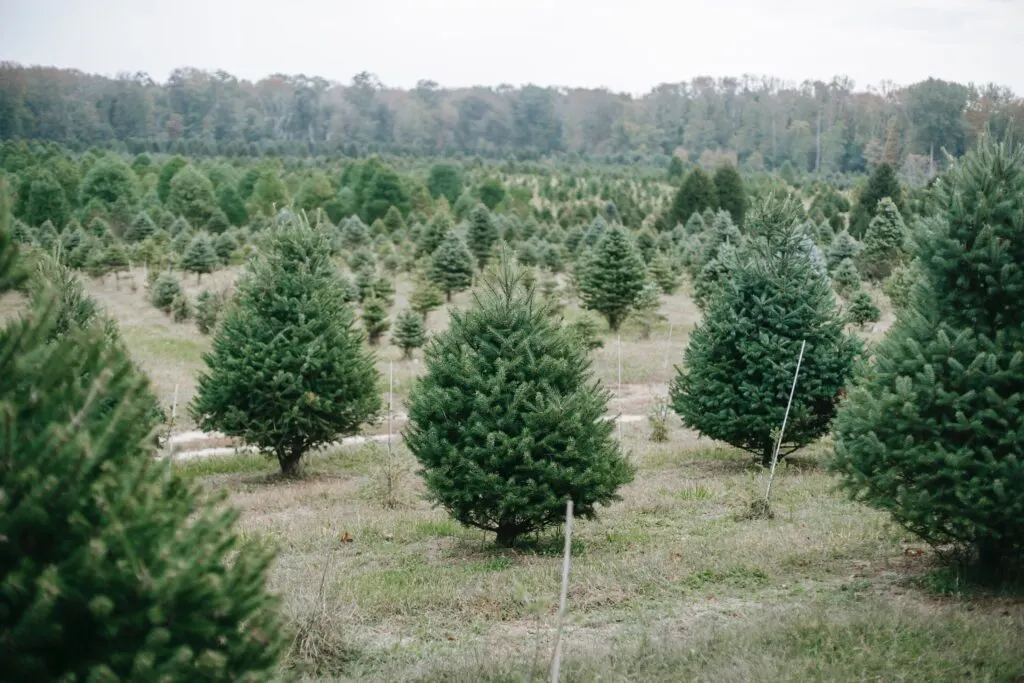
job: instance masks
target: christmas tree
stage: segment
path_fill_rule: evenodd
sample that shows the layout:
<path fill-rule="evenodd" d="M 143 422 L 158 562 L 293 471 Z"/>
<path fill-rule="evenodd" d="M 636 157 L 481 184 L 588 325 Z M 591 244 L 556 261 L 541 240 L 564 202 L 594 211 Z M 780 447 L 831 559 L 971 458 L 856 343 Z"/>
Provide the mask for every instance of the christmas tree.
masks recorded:
<path fill-rule="evenodd" d="M 710 301 L 702 321 L 693 332 L 680 369 L 670 389 L 674 407 L 687 425 L 706 435 L 755 454 L 763 465 L 770 465 L 775 445 L 773 436 L 781 425 L 802 341 L 807 344 L 800 372 L 800 380 L 785 433 L 780 459 L 825 434 L 860 347 L 856 339 L 846 334 L 829 283 L 810 258 L 795 201 L 770 199 L 754 207 L 746 222 L 751 238 Z"/>
<path fill-rule="evenodd" d="M 1024 556 L 1024 469 L 1019 438 L 1024 388 L 1024 221 L 1024 149 L 982 140 L 978 149 L 965 155 L 935 187 L 940 212 L 926 223 L 917 261 L 920 277 L 910 309 L 902 311 L 886 338 L 875 348 L 875 361 L 851 392 L 836 422 L 836 465 L 853 497 L 890 512 L 897 522 L 932 544 L 954 544 L 974 551 L 983 570 L 999 575 Z"/>
<path fill-rule="evenodd" d="M 346 293 L 329 257 L 327 234 L 298 217 L 274 229 L 258 258 L 251 262 L 237 286 L 236 302 L 226 314 L 213 341 L 212 352 L 203 356 L 209 369 L 198 378 L 198 393 L 190 410 L 200 426 L 233 435 L 277 458 L 283 474 L 294 475 L 305 452 L 356 430 L 376 413 L 381 403 L 376 384 L 378 377 L 371 356 L 363 349 L 361 336 L 353 326 L 353 314 L 344 301 Z"/>
<path fill-rule="evenodd" d="M 604 316 L 612 330 L 618 330 L 621 323 L 633 308 L 636 300 L 646 281 L 646 265 L 624 229 L 615 225 L 605 231 L 595 246 L 587 255 L 576 271 L 582 306 Z"/>
<path fill-rule="evenodd" d="M 375 346 L 383 335 L 390 327 L 390 322 L 387 316 L 387 309 L 384 302 L 375 294 L 365 299 L 361 318 L 368 343 Z"/>
<path fill-rule="evenodd" d="M 56 290 L 36 296 L 27 314 L 0 327 L 0 414 L 4 415 L 4 437 L 0 442 L 0 540 L 0 624 L 4 679 L 23 681 L 111 681 L 120 680 L 271 681 L 277 676 L 276 663 L 284 645 L 275 602 L 265 590 L 271 554 L 242 544 L 232 528 L 238 514 L 186 484 L 175 473 L 171 461 L 154 459 L 152 434 L 157 420 L 147 399 L 149 383 L 120 345 L 110 343 L 105 326 L 71 325 L 62 333 L 56 330 L 68 298 Z M 7 227 L 5 199 L 0 198 L 0 296 L 22 283 L 18 260 Z"/>
<path fill-rule="evenodd" d="M 895 204 L 887 197 L 881 200 L 876 210 L 876 214 L 870 221 L 863 242 L 863 248 L 857 256 L 860 271 L 868 280 L 879 282 L 889 276 L 907 257 L 908 230 Z"/>
<path fill-rule="evenodd" d="M 402 349 L 404 360 L 412 360 L 414 349 L 421 348 L 426 342 L 426 334 L 422 317 L 412 310 L 404 310 L 397 316 L 394 333 L 391 339 L 392 343 Z"/>
<path fill-rule="evenodd" d="M 615 501 L 617 489 L 632 479 L 633 471 L 613 437 L 613 422 L 602 419 L 610 394 L 594 382 L 585 352 L 547 311 L 532 289 L 521 286 L 522 275 L 506 252 L 485 279 L 469 310 L 453 313 L 451 327 L 428 344 L 425 353 L 427 374 L 415 384 L 409 399 L 409 424 L 404 440 L 420 463 L 429 495 L 460 523 L 496 533 L 499 546 L 512 546 L 521 535 L 556 525 L 564 519 L 565 499 L 572 499 L 577 517 L 593 518 L 597 505 Z"/>
<path fill-rule="evenodd" d="M 464 242 L 454 233 L 449 233 L 433 254 L 428 276 L 431 282 L 444 292 L 447 301 L 451 301 L 453 293 L 459 292 L 469 287 L 472 281 L 473 269 L 473 262 L 472 257 Z"/>
<path fill-rule="evenodd" d="M 467 239 L 469 247 L 477 261 L 478 266 L 481 270 L 485 267 L 498 236 L 498 231 L 490 211 L 482 204 L 478 204 L 469 214 L 469 223 Z"/>
<path fill-rule="evenodd" d="M 201 281 L 201 274 L 213 272 L 218 263 L 219 259 L 209 236 L 205 232 L 197 235 L 189 244 L 182 257 L 181 266 L 184 271 L 196 273 L 197 277 L 197 283 Z"/>

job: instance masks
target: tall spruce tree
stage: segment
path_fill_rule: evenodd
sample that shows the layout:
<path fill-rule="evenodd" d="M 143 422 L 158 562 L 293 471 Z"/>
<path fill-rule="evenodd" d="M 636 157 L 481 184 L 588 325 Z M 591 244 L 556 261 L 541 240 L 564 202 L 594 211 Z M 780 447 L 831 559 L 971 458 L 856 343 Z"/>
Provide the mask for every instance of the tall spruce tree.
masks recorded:
<path fill-rule="evenodd" d="M 889 276 L 907 257 L 908 230 L 896 206 L 890 198 L 886 197 L 881 200 L 865 234 L 862 249 L 857 256 L 859 270 L 866 278 L 874 282 L 879 282 Z"/>
<path fill-rule="evenodd" d="M 576 277 L 583 308 L 594 311 L 604 316 L 612 330 L 617 330 L 632 308 L 646 281 L 646 268 L 645 263 L 624 229 L 617 225 L 605 231 L 595 247 L 587 254 L 577 269 Z"/>
<path fill-rule="evenodd" d="M 58 291 L 36 295 L 27 315 L 0 326 L 0 412 L 3 416 L 0 477 L 0 629 L 4 679 L 15 681 L 113 681 L 118 680 L 271 681 L 277 676 L 276 663 L 284 645 L 275 601 L 266 591 L 270 553 L 242 544 L 232 528 L 238 514 L 178 478 L 170 461 L 153 458 L 155 417 L 147 400 L 148 382 L 121 346 L 109 343 L 107 330 L 90 324 L 57 330 L 70 302 Z M 0 296 L 21 284 L 20 266 L 4 218 L 5 200 L 0 197 Z"/>
<path fill-rule="evenodd" d="M 891 513 L 897 522 L 932 544 L 955 544 L 975 550 L 983 569 L 996 575 L 1024 558 L 1024 465 L 1020 445 L 1024 370 L 1024 146 L 999 145 L 987 139 L 955 165 L 934 189 L 942 212 L 928 221 L 918 247 L 920 279 L 911 308 L 900 313 L 895 325 L 875 350 L 875 363 L 858 382 L 836 420 L 836 465 L 853 497 Z"/>
<path fill-rule="evenodd" d="M 464 290 L 471 285 L 473 273 L 473 263 L 472 256 L 461 238 L 456 233 L 449 233 L 434 253 L 427 277 L 446 295 L 446 300 L 450 302 L 453 294 Z"/>
<path fill-rule="evenodd" d="M 671 229 L 678 224 L 685 224 L 694 213 L 701 213 L 708 209 L 715 209 L 715 187 L 711 179 L 700 167 L 696 167 L 687 175 L 674 197 L 669 212 L 669 218 L 666 229 Z"/>
<path fill-rule="evenodd" d="M 755 454 L 764 466 L 770 464 L 774 448 L 773 436 L 782 421 L 801 344 L 806 339 L 807 346 L 780 456 L 786 456 L 825 434 L 861 346 L 854 337 L 847 335 L 827 279 L 813 263 L 800 224 L 796 201 L 771 199 L 756 205 L 747 219 L 749 241 L 708 306 L 703 319 L 692 334 L 680 368 L 671 388 L 672 403 L 685 424 L 709 436 Z"/>
<path fill-rule="evenodd" d="M 410 296 L 409 303 L 412 310 L 421 315 L 424 324 L 426 324 L 429 313 L 441 307 L 445 303 L 444 293 L 433 284 L 428 278 L 421 275 L 416 278 L 413 290 Z"/>
<path fill-rule="evenodd" d="M 376 346 L 383 335 L 387 332 L 391 325 L 387 315 L 387 309 L 384 302 L 374 293 L 364 300 L 361 318 L 368 343 L 372 346 Z"/>
<path fill-rule="evenodd" d="M 867 231 L 871 220 L 875 215 L 880 201 L 886 197 L 891 198 L 900 214 L 905 212 L 903 203 L 901 187 L 893 169 L 889 164 L 882 163 L 872 173 L 859 195 L 851 213 L 849 231 L 855 237 L 861 240 Z"/>
<path fill-rule="evenodd" d="M 717 168 L 714 174 L 713 179 L 716 206 L 721 210 L 728 212 L 734 224 L 742 228 L 746 211 L 747 201 L 746 193 L 741 176 L 734 166 L 730 164 L 726 164 Z"/>
<path fill-rule="evenodd" d="M 212 352 L 203 357 L 209 369 L 198 377 L 198 393 L 190 409 L 200 427 L 219 430 L 276 457 L 285 476 L 294 474 L 307 450 L 353 433 L 381 407 L 373 358 L 363 349 L 361 336 L 353 326 L 353 313 L 345 303 L 346 293 L 329 256 L 327 235 L 298 216 L 273 230 L 259 257 L 251 262 L 237 286 L 236 303 L 228 310 L 214 338 Z"/>
<path fill-rule="evenodd" d="M 597 506 L 617 500 L 616 489 L 631 480 L 634 472 L 614 438 L 612 421 L 602 420 L 610 394 L 594 381 L 585 352 L 537 298 L 533 289 L 522 286 L 522 275 L 506 251 L 493 271 L 488 272 L 470 310 L 453 313 L 451 327 L 428 344 L 425 354 L 427 373 L 415 384 L 409 399 L 409 426 L 404 434 L 407 445 L 423 467 L 422 473 L 430 496 L 460 523 L 496 533 L 499 546 L 512 546 L 521 535 L 560 523 L 564 518 L 565 500 L 572 499 L 577 517 L 593 518 Z"/>
<path fill-rule="evenodd" d="M 479 269 L 483 270 L 486 265 L 498 236 L 498 231 L 493 217 L 487 207 L 479 203 L 470 213 L 468 218 L 469 224 L 467 234 L 468 246 L 476 259 Z"/>

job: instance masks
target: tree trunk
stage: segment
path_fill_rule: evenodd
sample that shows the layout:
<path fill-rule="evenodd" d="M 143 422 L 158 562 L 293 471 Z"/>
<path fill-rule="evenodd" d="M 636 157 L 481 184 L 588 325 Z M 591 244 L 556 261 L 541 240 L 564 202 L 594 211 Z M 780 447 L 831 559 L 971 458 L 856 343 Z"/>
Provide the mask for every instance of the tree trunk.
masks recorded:
<path fill-rule="evenodd" d="M 998 541 L 988 540 L 984 540 L 977 543 L 979 568 L 982 574 L 991 579 L 997 579 L 1001 578 L 1005 557 L 1005 552 Z"/>
<path fill-rule="evenodd" d="M 302 451 L 292 450 L 277 453 L 282 475 L 286 477 L 293 477 L 298 474 Z"/>
<path fill-rule="evenodd" d="M 762 466 L 766 468 L 771 468 L 772 459 L 774 452 L 774 444 L 770 443 L 763 447 L 761 461 Z"/>
<path fill-rule="evenodd" d="M 197 272 L 197 285 L 200 284 L 201 284 L 201 277 L 202 273 L 201 272 Z"/>
<path fill-rule="evenodd" d="M 516 527 L 511 526 L 499 525 L 497 532 L 496 542 L 500 547 L 507 548 L 512 548 L 520 532 Z"/>
<path fill-rule="evenodd" d="M 447 292 L 446 290 L 446 300 L 449 304 L 450 303 L 452 298 L 452 291 L 448 290 Z"/>

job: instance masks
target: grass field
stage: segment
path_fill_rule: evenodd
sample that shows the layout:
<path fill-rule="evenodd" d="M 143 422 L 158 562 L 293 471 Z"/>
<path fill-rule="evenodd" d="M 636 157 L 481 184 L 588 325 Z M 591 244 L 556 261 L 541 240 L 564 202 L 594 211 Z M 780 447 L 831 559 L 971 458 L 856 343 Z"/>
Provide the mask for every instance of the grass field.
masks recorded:
<path fill-rule="evenodd" d="M 1024 678 L 1024 602 L 1010 596 L 966 594 L 939 568 L 930 550 L 889 523 L 888 517 L 846 500 L 825 468 L 831 449 L 827 441 L 806 450 L 781 467 L 773 492 L 774 519 L 747 519 L 749 504 L 763 494 L 766 478 L 747 456 L 685 430 L 673 416 L 668 443 L 651 443 L 645 420 L 623 424 L 621 441 L 638 469 L 636 479 L 596 521 L 580 521 L 574 530 L 563 675 L 567 681 L 1018 681 Z M 303 680 L 544 681 L 554 634 L 563 541 L 559 531 L 529 538 L 517 550 L 498 550 L 487 535 L 460 527 L 424 501 L 413 460 L 396 439 L 393 456 L 379 444 L 311 454 L 302 480 L 280 481 L 270 460 L 243 454 L 181 462 L 181 472 L 211 489 L 225 489 L 242 513 L 240 528 L 246 543 L 275 545 L 279 550 L 271 585 L 281 596 L 294 642 L 285 667 Z M 177 385 L 181 402 L 189 401 L 208 341 L 190 325 L 176 325 L 143 301 L 143 294 L 111 279 L 88 288 L 119 319 L 127 344 L 152 377 L 162 400 L 169 403 Z M 644 414 L 666 387 L 698 314 L 689 298 L 683 293 L 667 298 L 662 311 L 669 319 L 645 342 L 627 327 L 621 341 L 623 390 L 611 413 Z M 596 374 L 614 390 L 618 379 L 618 342 L 608 337 L 594 356 Z M 395 361 L 397 411 L 421 364 Z M 382 371 L 400 354 L 386 345 L 378 354 Z M 395 312 L 403 308 L 410 285 L 399 282 Z M 431 314 L 430 329 L 446 325 L 446 311 Z M 217 288 L 230 285 L 231 271 L 210 278 Z M 200 288 L 188 277 L 187 289 L 193 297 Z"/>

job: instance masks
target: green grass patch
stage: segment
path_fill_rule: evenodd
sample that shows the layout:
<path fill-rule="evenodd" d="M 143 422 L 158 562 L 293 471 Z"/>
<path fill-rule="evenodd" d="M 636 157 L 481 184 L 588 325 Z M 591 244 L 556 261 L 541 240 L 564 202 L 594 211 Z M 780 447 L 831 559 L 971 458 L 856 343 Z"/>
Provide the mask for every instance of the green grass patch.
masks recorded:
<path fill-rule="evenodd" d="M 278 466 L 276 462 L 261 454 L 245 452 L 240 452 L 232 454 L 206 457 L 175 461 L 175 469 L 186 479 L 193 480 L 216 475 L 235 474 L 272 474 L 278 471 Z"/>

